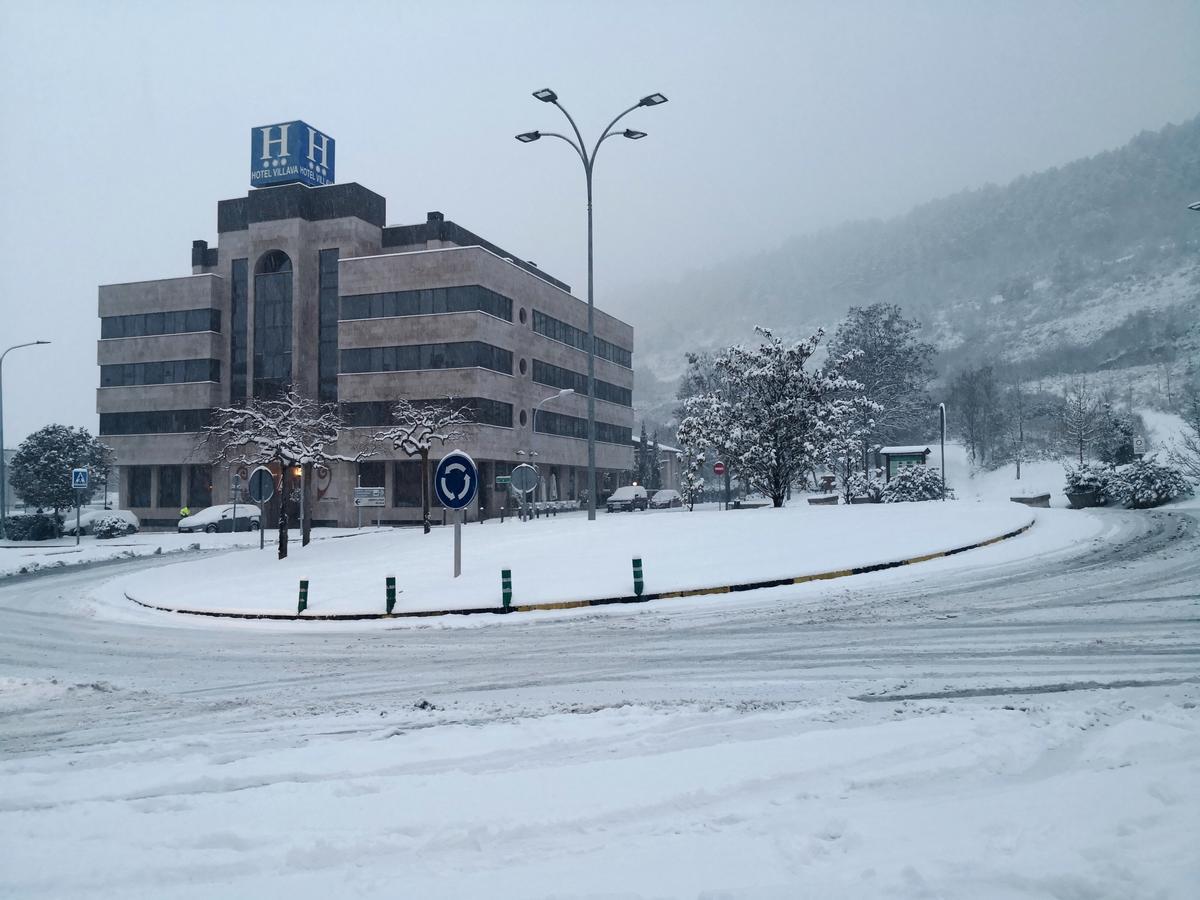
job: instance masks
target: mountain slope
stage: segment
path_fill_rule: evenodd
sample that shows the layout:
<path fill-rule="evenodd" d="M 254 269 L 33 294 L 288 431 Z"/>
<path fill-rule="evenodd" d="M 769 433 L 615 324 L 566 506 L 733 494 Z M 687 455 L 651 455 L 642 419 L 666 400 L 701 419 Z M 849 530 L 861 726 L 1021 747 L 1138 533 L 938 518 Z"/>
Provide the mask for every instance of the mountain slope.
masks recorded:
<path fill-rule="evenodd" d="M 1123 147 L 997 186 L 991 185 L 930 202 L 892 220 L 856 222 L 789 241 L 776 249 L 700 272 L 675 285 L 655 288 L 637 301 L 639 389 L 648 403 L 683 369 L 683 352 L 749 338 L 755 324 L 765 324 L 792 335 L 820 325 L 833 328 L 849 306 L 892 301 L 923 320 L 940 352 L 943 372 L 986 357 L 1020 363 L 1031 376 L 1143 366 L 1194 354 L 1200 344 L 1200 215 L 1187 209 L 1188 202 L 1200 199 L 1200 116 L 1183 123 L 1140 134 Z"/>

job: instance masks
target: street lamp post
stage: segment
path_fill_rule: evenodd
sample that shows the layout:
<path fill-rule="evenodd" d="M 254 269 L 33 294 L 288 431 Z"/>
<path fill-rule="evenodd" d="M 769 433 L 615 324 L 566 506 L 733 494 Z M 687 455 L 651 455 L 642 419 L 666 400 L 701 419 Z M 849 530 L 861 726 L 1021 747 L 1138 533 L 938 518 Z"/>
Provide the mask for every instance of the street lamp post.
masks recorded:
<path fill-rule="evenodd" d="M 567 118 L 575 135 L 575 140 L 561 133 L 533 131 L 517 134 L 516 139 L 523 143 L 530 143 L 545 136 L 559 138 L 571 145 L 581 160 L 585 173 L 587 201 L 588 327 L 588 520 L 595 521 L 596 475 L 595 452 L 595 403 L 594 368 L 595 346 L 594 311 L 593 206 L 593 172 L 595 159 L 601 144 L 610 137 L 621 136 L 635 141 L 648 136 L 645 132 L 629 129 L 614 131 L 614 127 L 621 118 L 640 107 L 652 107 L 668 102 L 662 93 L 654 93 L 646 96 L 614 118 L 600 135 L 589 155 L 582 135 L 573 118 L 558 100 L 558 95 L 552 90 L 547 88 L 532 92 L 535 99 L 556 105 Z"/>
<path fill-rule="evenodd" d="M 7 515 L 7 480 L 6 461 L 4 457 L 3 417 L 3 388 L 2 369 L 4 357 L 13 350 L 33 346 L 49 344 L 51 342 L 39 340 L 11 346 L 0 354 L 0 541 L 6 537 L 5 522 Z"/>
<path fill-rule="evenodd" d="M 941 472 L 941 498 L 944 502 L 946 498 L 945 463 L 945 444 L 946 422 L 946 414 L 945 403 L 939 403 L 940 423 L 940 450 Z"/>
<path fill-rule="evenodd" d="M 531 462 L 539 454 L 532 448 L 533 436 L 536 432 L 537 415 L 545 404 L 565 396 L 570 395 L 575 393 L 574 389 L 566 388 L 558 391 L 557 393 L 544 398 L 535 405 L 530 425 L 531 429 L 530 442 L 530 448 L 527 452 Z M 518 450 L 517 455 L 526 455 L 525 451 Z"/>

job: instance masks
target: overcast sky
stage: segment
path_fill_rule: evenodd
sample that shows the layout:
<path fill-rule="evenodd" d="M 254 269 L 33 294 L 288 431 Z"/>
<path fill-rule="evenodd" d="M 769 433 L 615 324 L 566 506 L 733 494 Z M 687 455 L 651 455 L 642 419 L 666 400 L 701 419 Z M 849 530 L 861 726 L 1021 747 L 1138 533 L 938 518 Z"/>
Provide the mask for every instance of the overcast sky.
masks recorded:
<path fill-rule="evenodd" d="M 66 3 L 0 0 L 0 114 L 5 182 L 0 209 L 0 349 L 25 340 L 52 339 L 53 347 L 15 351 L 4 363 L 5 444 L 12 448 L 31 431 L 51 421 L 95 427 L 97 284 L 188 275 L 192 239 L 216 240 L 216 201 L 248 192 L 250 127 L 300 118 L 337 140 L 337 180 L 358 182 L 387 197 L 389 225 L 417 222 L 434 209 L 583 290 L 586 272 L 583 167 L 562 142 L 516 143 L 517 131 L 565 127 L 558 111 L 529 97 L 533 89 L 552 86 L 592 139 L 608 119 L 646 93 L 662 91 L 670 103 L 630 114 L 628 125 L 650 132 L 648 140 L 606 142 L 596 168 L 597 302 L 637 324 L 637 310 L 621 299 L 630 286 L 665 279 L 847 219 L 892 216 L 923 200 L 1055 165 L 1119 145 L 1136 133 L 1200 113 L 1200 2 L 1181 2 L 673 3 L 404 3 Z"/>

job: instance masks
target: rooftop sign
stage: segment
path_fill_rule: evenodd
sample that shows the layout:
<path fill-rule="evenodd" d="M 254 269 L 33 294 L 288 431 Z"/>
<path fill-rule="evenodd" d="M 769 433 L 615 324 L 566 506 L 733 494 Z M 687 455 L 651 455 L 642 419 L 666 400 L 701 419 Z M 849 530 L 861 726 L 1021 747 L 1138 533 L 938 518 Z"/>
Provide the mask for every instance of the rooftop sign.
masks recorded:
<path fill-rule="evenodd" d="M 320 186 L 334 183 L 335 147 L 334 139 L 301 121 L 283 123 L 253 128 L 251 138 L 251 187 L 257 187 L 293 183 L 301 183 L 310 186 Z"/>

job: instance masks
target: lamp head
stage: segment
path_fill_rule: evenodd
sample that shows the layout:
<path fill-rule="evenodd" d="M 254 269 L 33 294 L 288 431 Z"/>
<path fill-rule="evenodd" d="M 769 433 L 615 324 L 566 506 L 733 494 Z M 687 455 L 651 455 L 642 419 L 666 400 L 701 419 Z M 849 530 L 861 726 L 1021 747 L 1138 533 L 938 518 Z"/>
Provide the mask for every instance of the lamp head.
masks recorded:
<path fill-rule="evenodd" d="M 557 101 L 558 98 L 556 93 L 552 89 L 546 88 L 532 92 L 532 96 L 543 102 L 551 103 Z"/>
<path fill-rule="evenodd" d="M 1194 211 L 1200 211 L 1200 202 L 1196 202 L 1189 204 L 1188 209 Z"/>
<path fill-rule="evenodd" d="M 625 138 L 633 140 L 639 140 L 646 137 L 648 133 L 632 129 L 627 129 L 622 133 Z"/>
<path fill-rule="evenodd" d="M 653 93 L 641 99 L 637 105 L 647 107 L 660 105 L 667 102 L 667 98 L 661 93 Z"/>
<path fill-rule="evenodd" d="M 560 397 L 575 393 L 575 389 L 568 388 L 566 389 L 561 389 L 557 396 Z"/>
<path fill-rule="evenodd" d="M 517 140 L 524 143 L 529 143 L 540 139 L 541 135 L 539 131 L 531 131 L 516 135 Z"/>

